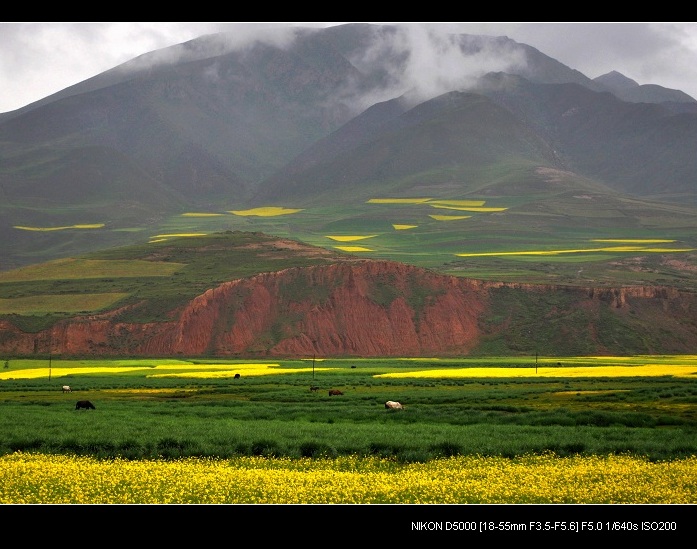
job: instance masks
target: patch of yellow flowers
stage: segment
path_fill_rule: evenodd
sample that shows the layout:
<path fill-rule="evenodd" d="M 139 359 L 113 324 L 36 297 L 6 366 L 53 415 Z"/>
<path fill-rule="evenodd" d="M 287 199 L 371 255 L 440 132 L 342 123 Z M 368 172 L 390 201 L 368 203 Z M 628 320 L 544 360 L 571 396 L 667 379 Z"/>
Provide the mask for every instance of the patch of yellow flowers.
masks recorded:
<path fill-rule="evenodd" d="M 350 456 L 328 459 L 300 459 L 245 457 L 230 459 L 190 458 L 175 460 L 100 460 L 90 457 L 36 454 L 18 452 L 0 457 L 0 504 L 355 504 L 528 504 L 697 504 L 697 456 L 666 462 L 651 462 L 642 458 L 627 456 L 560 457 L 553 454 L 520 456 L 516 458 L 469 456 L 445 458 L 424 463 L 404 464 L 380 458 Z"/>

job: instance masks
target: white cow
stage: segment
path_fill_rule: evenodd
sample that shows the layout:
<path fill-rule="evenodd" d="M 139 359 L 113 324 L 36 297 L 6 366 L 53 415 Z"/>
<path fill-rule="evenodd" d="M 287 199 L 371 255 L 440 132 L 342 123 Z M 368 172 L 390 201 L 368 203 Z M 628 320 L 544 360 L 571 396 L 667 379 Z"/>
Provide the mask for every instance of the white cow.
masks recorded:
<path fill-rule="evenodd" d="M 70 386 L 69 385 L 65 385 L 63 386 L 62 387 L 62 392 L 64 393 L 68 392 L 72 392 L 72 390 Z"/>
<path fill-rule="evenodd" d="M 385 409 L 390 409 L 403 410 L 404 408 L 402 404 L 396 401 L 387 401 L 385 404 Z"/>

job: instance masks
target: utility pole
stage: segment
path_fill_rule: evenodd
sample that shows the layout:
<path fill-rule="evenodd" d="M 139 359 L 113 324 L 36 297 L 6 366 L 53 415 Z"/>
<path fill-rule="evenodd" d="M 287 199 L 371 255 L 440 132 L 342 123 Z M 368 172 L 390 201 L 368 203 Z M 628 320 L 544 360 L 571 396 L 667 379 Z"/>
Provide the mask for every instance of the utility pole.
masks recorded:
<path fill-rule="evenodd" d="M 49 335 L 48 340 L 48 380 L 51 381 L 51 347 L 53 347 L 53 337 Z"/>
<path fill-rule="evenodd" d="M 533 332 L 531 329 L 527 330 L 529 338 L 533 341 L 535 352 L 535 363 L 536 375 L 538 371 L 538 357 L 537 342 L 537 338 L 533 338 Z"/>

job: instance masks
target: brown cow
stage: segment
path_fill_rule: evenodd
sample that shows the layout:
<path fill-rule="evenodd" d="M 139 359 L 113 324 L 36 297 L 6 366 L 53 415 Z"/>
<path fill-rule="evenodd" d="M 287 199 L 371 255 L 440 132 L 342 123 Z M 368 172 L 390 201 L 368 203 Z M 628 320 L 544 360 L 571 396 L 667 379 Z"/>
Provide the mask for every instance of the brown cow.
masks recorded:
<path fill-rule="evenodd" d="M 339 390 L 335 389 L 331 389 L 328 393 L 330 397 L 331 396 L 343 395 L 343 392 Z"/>
<path fill-rule="evenodd" d="M 387 401 L 385 404 L 385 408 L 388 409 L 403 410 L 404 408 L 402 404 L 396 401 Z"/>

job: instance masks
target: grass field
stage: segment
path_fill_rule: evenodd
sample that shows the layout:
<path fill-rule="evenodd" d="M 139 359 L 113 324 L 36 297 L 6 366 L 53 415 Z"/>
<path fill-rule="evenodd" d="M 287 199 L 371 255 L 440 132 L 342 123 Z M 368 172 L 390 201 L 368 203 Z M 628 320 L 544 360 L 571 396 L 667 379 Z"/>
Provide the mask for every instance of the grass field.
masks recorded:
<path fill-rule="evenodd" d="M 649 357 L 609 357 L 446 359 L 401 359 L 244 361 L 161 359 L 82 360 L 7 360 L 0 370 L 2 421 L 0 452 L 25 451 L 74 451 L 104 457 L 157 457 L 163 452 L 170 457 L 201 456 L 274 455 L 298 458 L 357 454 L 386 456 L 404 462 L 428 460 L 445 455 L 470 454 L 514 456 L 528 453 L 553 452 L 563 455 L 606 455 L 627 452 L 657 460 L 684 457 L 697 453 L 697 356 L 653 356 Z M 77 399 L 90 399 L 98 409 L 90 417 L 74 411 Z M 398 400 L 406 407 L 402 412 L 384 409 L 386 400 Z M 71 385 L 73 393 L 62 393 L 61 386 Z M 343 395 L 329 396 L 329 389 L 339 389 Z"/>
<path fill-rule="evenodd" d="M 179 503 L 357 503 L 697 503 L 697 356 L 637 356 L 633 357 L 535 357 L 471 359 L 315 359 L 272 361 L 192 361 L 183 359 L 49 360 L 7 359 L 0 369 L 0 503 L 54 502 L 83 503 L 85 497 L 102 502 Z M 329 498 L 316 488 L 341 478 L 346 483 Z M 74 410 L 77 399 L 93 402 L 96 410 Z M 387 410 L 383 404 L 388 400 L 401 401 L 405 410 Z M 273 478 L 274 490 L 260 489 L 263 478 Z M 79 481 L 69 481 L 72 469 L 81 471 Z M 172 476 L 188 479 L 184 483 L 165 480 Z M 285 482 L 306 488 L 283 489 Z M 339 389 L 343 394 L 330 397 L 329 389 Z M 65 394 L 60 387 L 68 384 L 73 391 Z M 438 493 L 436 485 L 450 488 Z M 521 487 L 511 492 L 511 482 Z"/>

